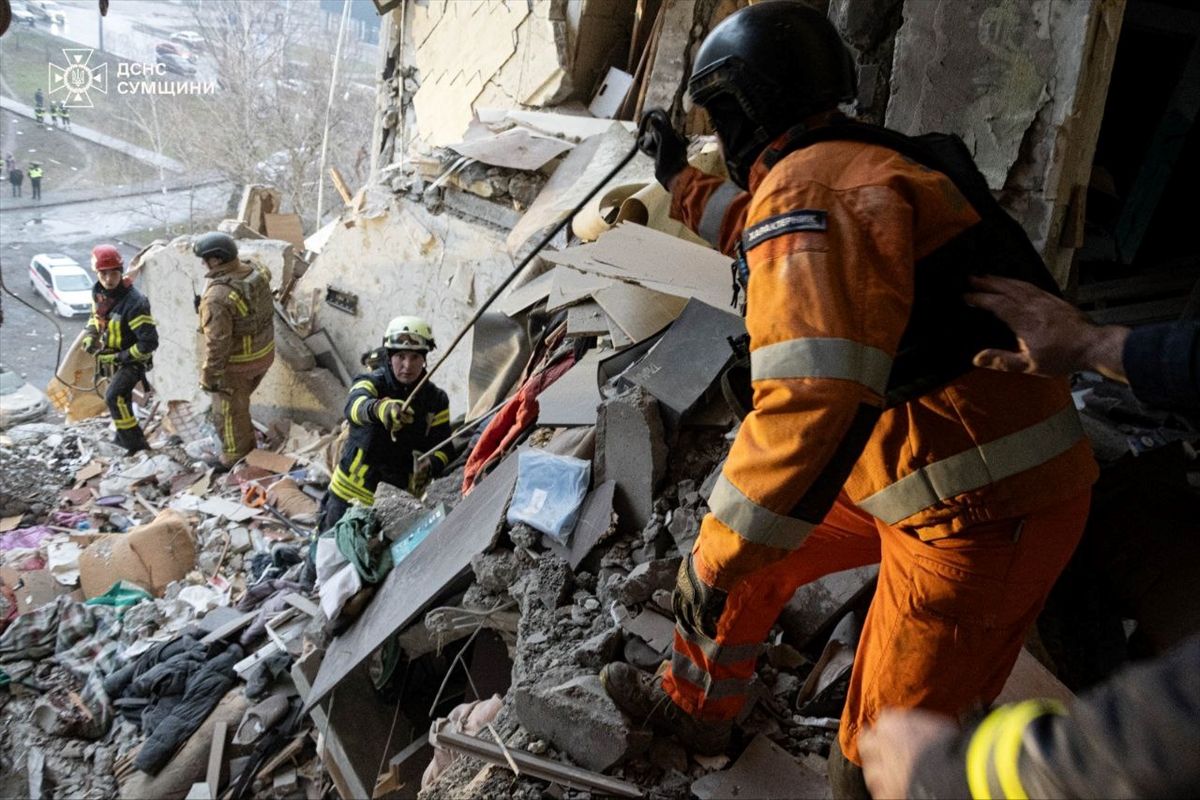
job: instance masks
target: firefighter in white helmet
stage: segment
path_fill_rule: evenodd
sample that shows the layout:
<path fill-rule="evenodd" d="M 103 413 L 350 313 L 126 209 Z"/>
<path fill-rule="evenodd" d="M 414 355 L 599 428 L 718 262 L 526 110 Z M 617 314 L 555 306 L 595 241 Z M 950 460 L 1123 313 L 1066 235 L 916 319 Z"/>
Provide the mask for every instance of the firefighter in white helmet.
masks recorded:
<path fill-rule="evenodd" d="M 451 437 L 448 394 L 431 382 L 424 383 L 406 409 L 403 405 L 425 373 L 427 355 L 435 346 L 432 329 L 425 320 L 414 316 L 401 316 L 392 319 L 383 338 L 382 348 L 387 354 L 386 362 L 371 372 L 357 376 L 352 386 L 345 407 L 349 433 L 323 506 L 321 530 L 327 530 L 339 520 L 352 502 L 373 505 L 376 486 L 382 481 L 420 495 L 429 480 L 441 474 L 455 455 L 449 443 L 423 457 L 435 445 Z"/>

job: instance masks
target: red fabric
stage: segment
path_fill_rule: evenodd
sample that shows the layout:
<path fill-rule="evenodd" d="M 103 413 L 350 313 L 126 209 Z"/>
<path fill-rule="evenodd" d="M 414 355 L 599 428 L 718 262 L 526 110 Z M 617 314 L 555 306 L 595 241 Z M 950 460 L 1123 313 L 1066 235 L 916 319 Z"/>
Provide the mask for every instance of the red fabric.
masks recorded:
<path fill-rule="evenodd" d="M 463 495 L 468 494 L 489 464 L 503 455 L 513 443 L 527 428 L 535 423 L 539 413 L 538 395 L 567 371 L 576 363 L 573 353 L 563 358 L 530 377 L 515 395 L 499 409 L 484 429 L 476 446 L 469 456 L 464 472 Z"/>

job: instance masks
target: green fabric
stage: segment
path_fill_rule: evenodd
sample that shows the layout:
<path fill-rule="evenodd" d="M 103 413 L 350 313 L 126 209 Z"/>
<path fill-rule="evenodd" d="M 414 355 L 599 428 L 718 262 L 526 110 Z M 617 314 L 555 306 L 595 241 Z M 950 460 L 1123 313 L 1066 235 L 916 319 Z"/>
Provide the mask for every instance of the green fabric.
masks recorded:
<path fill-rule="evenodd" d="M 355 506 L 346 512 L 332 530 L 339 551 L 356 569 L 364 582 L 371 584 L 379 583 L 392 568 L 393 563 L 388 544 L 380 535 L 380 525 L 371 507 Z"/>
<path fill-rule="evenodd" d="M 11 678 L 7 672 L 0 668 L 0 688 L 4 687 L 11 683 Z"/>
<path fill-rule="evenodd" d="M 135 584 L 125 581 L 118 581 L 103 594 L 86 600 L 85 604 L 91 606 L 105 605 L 117 608 L 126 608 L 144 600 L 151 600 L 153 596 Z"/>

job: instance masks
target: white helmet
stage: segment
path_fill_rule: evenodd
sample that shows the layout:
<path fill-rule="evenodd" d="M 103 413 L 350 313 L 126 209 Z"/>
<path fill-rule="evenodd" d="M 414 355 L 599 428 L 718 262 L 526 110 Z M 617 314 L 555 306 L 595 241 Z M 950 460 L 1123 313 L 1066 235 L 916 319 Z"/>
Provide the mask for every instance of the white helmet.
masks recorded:
<path fill-rule="evenodd" d="M 423 319 L 415 316 L 400 316 L 392 319 L 389 323 L 383 339 L 383 345 L 389 352 L 406 350 L 427 353 L 436 346 L 433 337 L 432 327 Z"/>

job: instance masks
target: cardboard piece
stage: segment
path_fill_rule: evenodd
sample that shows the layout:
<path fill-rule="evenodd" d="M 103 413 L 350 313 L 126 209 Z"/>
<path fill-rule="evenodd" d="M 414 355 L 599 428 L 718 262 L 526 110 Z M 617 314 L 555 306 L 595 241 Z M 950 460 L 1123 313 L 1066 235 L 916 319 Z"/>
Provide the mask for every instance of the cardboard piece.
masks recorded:
<path fill-rule="evenodd" d="M 548 536 L 543 536 L 543 544 L 568 562 L 573 570 L 577 570 L 582 562 L 613 526 L 614 505 L 616 482 L 609 479 L 590 492 L 583 503 L 579 518 L 569 540 L 569 547 L 559 543 Z"/>
<path fill-rule="evenodd" d="M 245 463 L 250 466 L 265 469 L 271 474 L 280 474 L 289 472 L 296 466 L 297 460 L 292 456 L 261 449 L 250 450 L 245 457 Z"/>
<path fill-rule="evenodd" d="M 196 565 L 196 547 L 189 525 L 183 516 L 174 510 L 168 509 L 159 513 L 152 522 L 136 527 L 127 533 L 106 535 L 98 539 L 86 548 L 79 558 L 80 584 L 85 597 L 90 598 L 103 594 L 118 580 L 128 580 L 160 598 L 168 583 L 184 578 Z"/>
<path fill-rule="evenodd" d="M 650 228 L 626 222 L 602 234 L 595 242 L 555 252 L 543 251 L 542 258 L 552 263 L 573 267 L 581 271 L 635 283 L 653 290 L 682 297 L 695 297 L 716 308 L 727 308 L 730 301 L 730 258 L 709 248 L 689 242 Z"/>
<path fill-rule="evenodd" d="M 22 615 L 34 611 L 46 604 L 52 602 L 60 595 L 70 593 L 71 589 L 61 584 L 49 570 L 37 570 L 19 571 L 3 566 L 3 583 L 12 589 L 17 602 L 17 614 Z"/>
<path fill-rule="evenodd" d="M 597 417 L 597 408 L 603 398 L 600 392 L 599 369 L 601 362 L 612 351 L 591 349 L 575 365 L 538 396 L 539 417 L 536 423 L 540 426 L 573 426 L 594 425 Z"/>
<path fill-rule="evenodd" d="M 661 331 L 678 317 L 687 303 L 685 297 L 654 291 L 627 283 L 615 283 L 608 287 L 594 292 L 593 296 L 611 320 L 617 324 L 631 341 L 639 342 Z"/>
<path fill-rule="evenodd" d="M 763 800 L 787 800 L 798 797 L 826 797 L 828 785 L 822 759 L 810 756 L 802 761 L 796 758 L 762 734 L 758 734 L 730 769 L 705 775 L 691 783 L 691 793 L 702 800 L 736 797 L 759 798 Z"/>
<path fill-rule="evenodd" d="M 94 460 L 76 472 L 75 479 L 77 484 L 81 484 L 89 480 L 102 474 L 104 470 L 104 466 L 101 462 Z"/>
<path fill-rule="evenodd" d="M 573 336 L 596 336 L 609 334 L 610 320 L 598 303 L 594 302 L 585 302 L 572 306 L 568 310 L 566 334 Z"/>
<path fill-rule="evenodd" d="M 528 171 L 537 170 L 554 158 L 573 148 L 573 144 L 560 139 L 535 133 L 527 129 L 518 127 L 496 134 L 488 135 L 449 145 L 450 148 L 463 155 L 489 165 Z"/>
<path fill-rule="evenodd" d="M 408 626 L 430 602 L 470 568 L 471 558 L 493 546 L 499 534 L 517 477 L 517 452 L 507 457 L 466 496 L 427 538 L 388 574 L 371 603 L 349 630 L 331 641 L 305 707 L 310 709 L 324 698 L 393 634 Z"/>
<path fill-rule="evenodd" d="M 1 518 L 0 519 L 0 533 L 4 533 L 12 530 L 18 527 L 23 519 L 23 515 L 17 515 Z"/>
<path fill-rule="evenodd" d="M 665 420 L 672 426 L 677 425 L 682 417 L 692 410 L 710 389 L 734 354 L 728 343 L 729 338 L 739 336 L 745 332 L 744 321 L 737 315 L 715 308 L 693 298 L 687 304 L 680 316 L 640 363 L 632 367 L 623 377 L 632 383 L 641 386 L 660 401 Z"/>
<path fill-rule="evenodd" d="M 588 107 L 589 112 L 595 117 L 610 119 L 615 117 L 634 82 L 632 74 L 611 66 Z"/>

